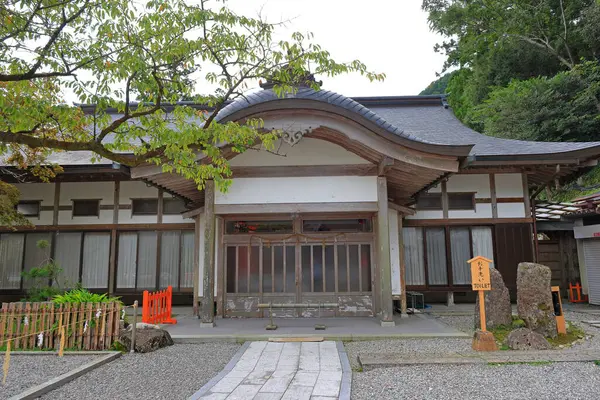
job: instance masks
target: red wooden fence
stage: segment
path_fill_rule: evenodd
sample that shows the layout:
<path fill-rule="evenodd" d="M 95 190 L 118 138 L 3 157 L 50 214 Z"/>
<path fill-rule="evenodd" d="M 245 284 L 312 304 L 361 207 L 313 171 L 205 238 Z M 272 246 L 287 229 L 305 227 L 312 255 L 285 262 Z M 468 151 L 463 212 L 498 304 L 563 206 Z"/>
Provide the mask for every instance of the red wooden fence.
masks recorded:
<path fill-rule="evenodd" d="M 167 286 L 169 287 L 165 290 L 154 292 L 143 291 L 143 298 L 142 321 L 151 324 L 175 324 L 178 322 L 171 317 L 172 309 L 172 286 Z"/>

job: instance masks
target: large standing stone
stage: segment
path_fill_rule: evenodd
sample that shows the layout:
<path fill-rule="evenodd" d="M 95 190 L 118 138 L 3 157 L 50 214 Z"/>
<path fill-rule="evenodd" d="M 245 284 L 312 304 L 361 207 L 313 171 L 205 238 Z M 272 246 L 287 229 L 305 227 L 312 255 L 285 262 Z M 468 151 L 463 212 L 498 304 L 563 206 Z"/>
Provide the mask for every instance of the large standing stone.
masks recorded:
<path fill-rule="evenodd" d="M 518 265 L 517 278 L 517 307 L 519 316 L 526 324 L 528 328 L 544 336 L 553 338 L 557 336 L 557 329 L 552 300 L 551 287 L 551 271 L 549 267 L 535 263 L 523 262 Z"/>
<path fill-rule="evenodd" d="M 486 325 L 487 329 L 494 329 L 499 326 L 511 326 L 512 322 L 512 314 L 509 291 L 505 285 L 502 276 L 498 270 L 494 268 L 490 268 L 491 290 L 485 292 L 485 309 Z M 475 308 L 475 330 L 480 329 L 479 295 L 477 298 Z"/>
<path fill-rule="evenodd" d="M 510 333 L 507 338 L 507 343 L 510 349 L 515 350 L 544 350 L 549 349 L 552 347 L 543 335 L 525 328 L 519 328 Z"/>

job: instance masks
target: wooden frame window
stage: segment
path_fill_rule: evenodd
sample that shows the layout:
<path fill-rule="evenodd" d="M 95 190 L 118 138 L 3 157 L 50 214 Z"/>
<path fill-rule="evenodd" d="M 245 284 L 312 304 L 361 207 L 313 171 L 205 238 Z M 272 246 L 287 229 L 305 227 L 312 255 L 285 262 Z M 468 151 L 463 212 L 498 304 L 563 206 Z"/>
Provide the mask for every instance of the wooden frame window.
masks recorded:
<path fill-rule="evenodd" d="M 180 214 L 186 210 L 185 203 L 182 199 L 174 197 L 168 198 L 170 197 L 163 197 L 163 215 L 176 215 Z"/>
<path fill-rule="evenodd" d="M 285 234 L 294 232 L 293 220 L 228 220 L 225 224 L 225 234 L 241 234 L 264 233 L 281 233 Z"/>
<path fill-rule="evenodd" d="M 73 203 L 72 214 L 73 217 L 99 217 L 100 211 L 100 199 L 78 199 L 76 200 L 72 200 Z"/>
<path fill-rule="evenodd" d="M 416 210 L 442 210 L 442 193 L 425 193 L 418 196 L 416 203 Z"/>
<path fill-rule="evenodd" d="M 16 208 L 18 212 L 22 214 L 23 216 L 28 217 L 39 218 L 40 214 L 41 204 L 41 200 L 29 200 L 25 201 L 21 201 L 17 204 Z"/>
<path fill-rule="evenodd" d="M 475 192 L 453 192 L 448 194 L 448 210 L 475 210 Z"/>
<path fill-rule="evenodd" d="M 194 266 L 194 231 L 188 230 L 166 230 L 162 231 L 128 231 L 120 232 L 118 236 L 117 249 L 116 286 L 117 292 L 136 291 L 162 289 L 172 285 L 174 291 L 189 291 L 193 288 Z"/>
<path fill-rule="evenodd" d="M 132 203 L 132 216 L 158 215 L 158 198 L 142 198 L 138 199 L 131 199 Z"/>
<path fill-rule="evenodd" d="M 460 288 L 470 284 L 470 270 L 466 261 L 476 255 L 481 255 L 494 261 L 494 245 L 493 230 L 491 226 L 441 226 L 439 227 L 403 227 L 404 249 L 404 260 L 406 267 L 406 276 L 407 286 L 414 288 L 429 289 L 444 289 L 456 287 Z"/>
<path fill-rule="evenodd" d="M 304 219 L 302 222 L 302 230 L 304 233 L 315 232 L 372 232 L 372 223 L 371 218 L 358 218 L 356 219 Z"/>

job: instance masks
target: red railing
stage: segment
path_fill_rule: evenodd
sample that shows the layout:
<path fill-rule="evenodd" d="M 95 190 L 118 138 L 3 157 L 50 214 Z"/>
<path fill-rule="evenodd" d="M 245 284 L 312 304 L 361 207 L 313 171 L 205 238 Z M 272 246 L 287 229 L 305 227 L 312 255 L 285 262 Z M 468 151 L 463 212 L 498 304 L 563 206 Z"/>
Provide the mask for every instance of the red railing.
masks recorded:
<path fill-rule="evenodd" d="M 570 283 L 569 286 L 569 301 L 572 303 L 583 303 L 588 301 L 588 299 L 587 295 L 582 294 L 582 287 L 578 281 L 575 285 L 574 285 Z"/>
<path fill-rule="evenodd" d="M 178 322 L 171 317 L 172 309 L 172 286 L 167 286 L 169 287 L 165 290 L 154 292 L 143 291 L 143 299 L 142 320 L 144 323 L 155 324 L 175 324 Z"/>

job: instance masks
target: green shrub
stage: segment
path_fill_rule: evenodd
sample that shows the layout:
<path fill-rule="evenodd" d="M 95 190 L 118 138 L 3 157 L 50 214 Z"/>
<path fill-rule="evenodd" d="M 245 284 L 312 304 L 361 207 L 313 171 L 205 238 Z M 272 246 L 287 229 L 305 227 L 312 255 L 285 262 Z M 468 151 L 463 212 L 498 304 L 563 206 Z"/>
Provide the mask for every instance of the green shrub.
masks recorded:
<path fill-rule="evenodd" d="M 117 302 L 121 304 L 120 297 L 109 297 L 106 293 L 100 294 L 96 293 L 92 293 L 87 290 L 82 288 L 79 288 L 68 291 L 63 294 L 55 295 L 52 299 L 53 304 L 70 304 L 93 303 L 106 303 Z"/>

